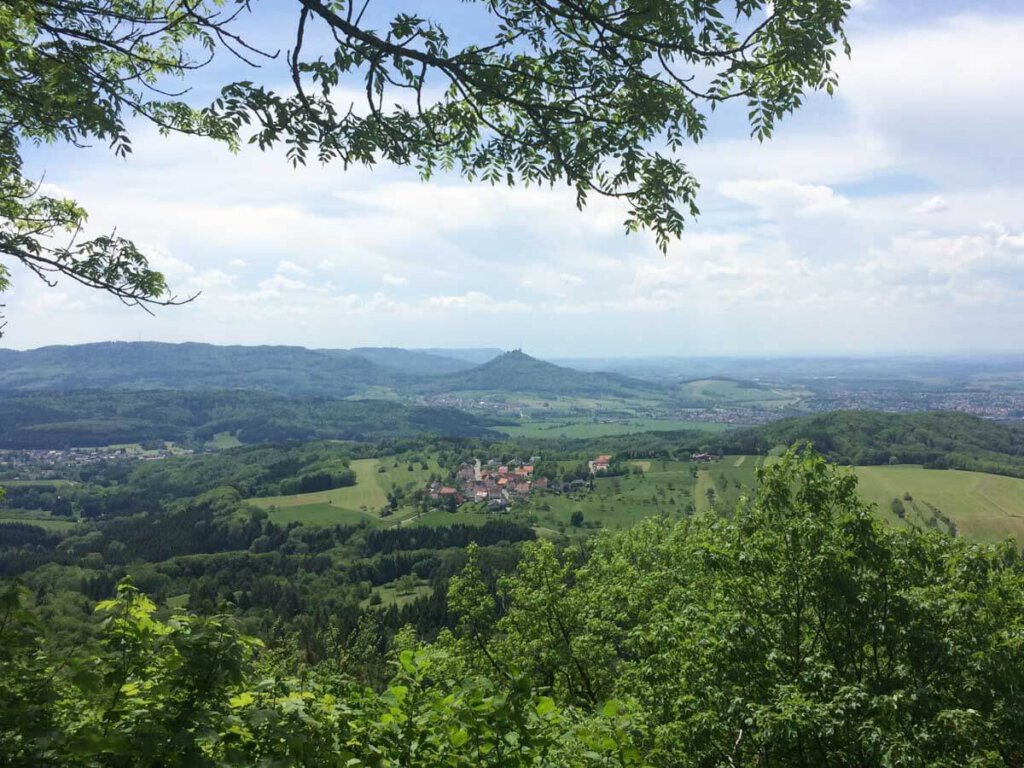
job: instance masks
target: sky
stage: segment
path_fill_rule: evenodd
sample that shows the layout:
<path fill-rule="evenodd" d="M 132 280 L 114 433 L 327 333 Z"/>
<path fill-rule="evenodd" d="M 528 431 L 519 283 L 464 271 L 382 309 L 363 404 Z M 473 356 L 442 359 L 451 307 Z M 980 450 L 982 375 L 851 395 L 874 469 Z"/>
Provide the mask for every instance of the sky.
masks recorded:
<path fill-rule="evenodd" d="M 339 166 L 291 168 L 280 154 L 248 149 L 237 155 L 202 139 L 160 136 L 150 125 L 132 123 L 133 152 L 125 161 L 100 148 L 42 147 L 28 151 L 25 170 L 86 207 L 94 233 L 114 229 L 143 247 L 180 296 L 202 291 L 194 303 L 148 315 L 67 282 L 51 289 L 14 267 L 3 345 L 14 348 L 108 340 L 200 341 L 223 344 L 290 344 L 311 347 L 391 346 L 520 348 L 540 356 L 955 354 L 1024 351 L 1024 6 L 1017 1 L 857 0 L 847 27 L 854 54 L 839 62 L 840 87 L 834 97 L 812 95 L 802 110 L 780 123 L 771 142 L 758 144 L 734 109 L 715 114 L 706 141 L 681 153 L 701 182 L 700 215 L 663 256 L 649 234 L 623 234 L 624 210 L 616 203 L 596 198 L 580 213 L 570 189 L 490 187 L 444 176 L 422 184 L 413 172 L 384 166 L 346 171 Z M 247 22 L 253 40 L 286 49 L 294 31 L 292 4 L 263 2 Z M 471 37 L 477 20 L 456 0 L 437 0 L 456 32 Z M 205 78 L 254 77 L 237 63 L 220 62 Z M 284 80 L 283 64 L 270 62 L 257 77 Z"/>

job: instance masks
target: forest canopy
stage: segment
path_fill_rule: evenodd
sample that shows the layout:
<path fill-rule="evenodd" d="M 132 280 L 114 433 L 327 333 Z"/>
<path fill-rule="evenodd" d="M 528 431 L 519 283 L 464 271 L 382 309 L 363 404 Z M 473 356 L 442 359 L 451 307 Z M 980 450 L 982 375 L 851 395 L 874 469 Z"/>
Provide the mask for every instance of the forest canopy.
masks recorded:
<path fill-rule="evenodd" d="M 652 519 L 624 533 L 605 535 L 589 546 L 560 552 L 548 541 L 527 542 L 515 572 L 494 582 L 473 546 L 461 574 L 451 580 L 448 601 L 456 622 L 429 644 L 404 630 L 392 642 L 386 674 L 371 681 L 352 674 L 358 647 L 313 666 L 301 665 L 293 647 L 268 648 L 242 633 L 230 616 L 167 613 L 129 581 L 95 607 L 101 622 L 96 642 L 69 650 L 51 645 L 27 594 L 16 585 L 5 589 L 0 607 L 0 760 L 6 765 L 251 765 L 260 764 L 374 766 L 820 766 L 824 765 L 1017 766 L 1024 760 L 1024 713 L 1021 708 L 1024 565 L 1016 545 L 976 545 L 937 533 L 884 527 L 857 495 L 855 477 L 810 451 L 790 452 L 762 472 L 758 489 L 727 516 L 709 513 L 677 521 Z"/>

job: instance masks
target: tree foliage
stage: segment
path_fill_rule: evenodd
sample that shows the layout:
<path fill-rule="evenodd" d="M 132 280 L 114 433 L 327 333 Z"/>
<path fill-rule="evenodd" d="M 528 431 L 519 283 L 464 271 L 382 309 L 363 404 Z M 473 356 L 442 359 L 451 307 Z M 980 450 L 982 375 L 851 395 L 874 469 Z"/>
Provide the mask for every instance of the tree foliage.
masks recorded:
<path fill-rule="evenodd" d="M 696 215 L 697 182 L 680 156 L 686 143 L 704 138 L 709 110 L 734 99 L 745 103 L 753 136 L 769 138 L 777 119 L 800 106 L 806 90 L 835 88 L 833 62 L 850 0 L 613 0 L 554 2 L 543 0 L 478 0 L 490 23 L 478 37 L 462 44 L 429 14 L 435 9 L 421 1 L 373 23 L 366 3 L 349 0 L 296 0 L 296 35 L 286 58 L 294 92 L 276 92 L 264 84 L 242 81 L 227 84 L 213 103 L 201 108 L 174 87 L 225 49 L 246 61 L 262 55 L 237 34 L 236 16 L 251 9 L 248 0 L 15 0 L 0 10 L 0 255 L 24 265 L 46 281 L 62 275 L 140 306 L 178 301 L 133 242 L 115 234 L 85 239 L 83 207 L 23 176 L 22 146 L 26 142 L 107 143 L 118 156 L 130 152 L 127 118 L 138 115 L 163 130 L 210 136 L 235 148 L 246 141 L 266 149 L 282 143 L 291 162 L 318 161 L 371 166 L 381 162 L 413 167 L 425 178 L 447 170 L 487 183 L 568 184 L 582 208 L 593 193 L 625 201 L 627 230 L 651 229 L 662 249 L 683 230 L 685 215 Z M 312 28 L 330 35 L 332 51 L 308 43 Z M 366 94 L 359 108 L 338 98 L 354 85 Z M 0 290 L 8 286 L 9 271 L 0 267 Z"/>
<path fill-rule="evenodd" d="M 50 645 L 24 591 L 13 585 L 0 595 L 0 756 L 3 765 L 249 765 L 260 764 L 374 766 L 824 766 L 1020 766 L 1024 760 L 1024 644 L 1024 561 L 1015 545 L 977 546 L 942 534 L 884 528 L 857 495 L 855 477 L 810 451 L 793 451 L 762 471 L 758 491 L 727 516 L 705 515 L 674 523 L 653 519 L 625 533 L 603 536 L 586 549 L 557 550 L 550 542 L 529 542 L 515 574 L 496 579 L 476 546 L 471 546 L 461 575 L 451 580 L 449 606 L 460 618 L 430 646 L 400 632 L 383 664 L 374 609 L 356 633 L 380 674 L 370 687 L 336 657 L 311 667 L 297 662 L 295 646 L 269 649 L 242 634 L 225 616 L 162 612 L 132 583 L 121 583 L 116 599 L 99 603 L 99 639 L 70 650 Z"/>

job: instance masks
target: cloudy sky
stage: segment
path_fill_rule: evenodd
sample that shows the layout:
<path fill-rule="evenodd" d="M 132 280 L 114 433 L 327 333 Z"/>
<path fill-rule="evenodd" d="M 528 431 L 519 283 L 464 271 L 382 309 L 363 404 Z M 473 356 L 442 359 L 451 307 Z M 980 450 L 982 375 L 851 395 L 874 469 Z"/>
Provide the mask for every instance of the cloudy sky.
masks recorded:
<path fill-rule="evenodd" d="M 684 155 L 702 183 L 700 219 L 662 256 L 648 235 L 623 235 L 621 208 L 597 199 L 581 214 L 568 190 L 474 187 L 453 177 L 422 184 L 413 174 L 390 168 L 344 172 L 340 167 L 290 168 L 279 155 L 247 151 L 235 156 L 202 140 L 161 137 L 144 124 L 133 127 L 134 154 L 122 161 L 103 151 L 45 147 L 28 156 L 27 169 L 85 204 L 97 231 L 114 228 L 146 248 L 180 294 L 203 291 L 196 303 L 149 316 L 68 284 L 50 290 L 15 268 L 13 289 L 5 297 L 9 324 L 3 345 L 18 348 L 113 339 L 346 347 L 363 345 L 518 347 L 545 356 L 928 353 L 1022 351 L 1024 338 L 1024 9 L 1018 1 L 859 0 L 848 25 L 854 57 L 840 64 L 840 89 L 835 97 L 815 96 L 763 146 L 751 140 L 735 112 L 715 115 L 708 140 Z M 252 32 L 264 43 L 287 48 L 290 20 L 267 13 Z M 263 76 L 281 77 L 270 64 Z"/>

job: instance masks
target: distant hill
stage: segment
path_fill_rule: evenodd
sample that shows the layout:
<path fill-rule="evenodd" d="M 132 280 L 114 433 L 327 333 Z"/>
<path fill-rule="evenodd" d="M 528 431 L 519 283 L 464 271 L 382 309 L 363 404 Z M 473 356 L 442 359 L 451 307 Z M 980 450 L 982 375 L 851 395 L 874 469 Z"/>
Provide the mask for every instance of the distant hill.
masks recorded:
<path fill-rule="evenodd" d="M 0 391 L 71 391 L 92 389 L 251 390 L 298 396 L 361 397 L 415 396 L 453 392 L 507 392 L 569 397 L 598 397 L 669 396 L 669 390 L 660 384 L 611 373 L 581 371 L 538 360 L 519 351 L 501 353 L 477 366 L 465 358 L 446 357 L 432 352 L 394 348 L 362 348 L 343 350 L 318 350 L 287 346 L 221 346 L 201 343 L 107 342 L 69 346 L 54 346 L 25 351 L 0 350 Z M 450 350 L 470 357 L 492 350 Z"/>
<path fill-rule="evenodd" d="M 474 365 L 479 365 L 487 362 L 502 354 L 504 350 L 497 348 L 426 348 L 424 349 L 415 349 L 410 351 L 417 352 L 464 361 Z"/>
<path fill-rule="evenodd" d="M 1024 430 L 958 412 L 935 412 L 898 414 L 867 411 L 837 411 L 828 413 L 784 419 L 761 426 L 728 433 L 720 439 L 722 450 L 734 453 L 766 453 L 776 446 L 807 440 L 830 459 L 854 465 L 905 464 L 920 464 L 930 467 L 963 469 L 1024 477 Z"/>
<path fill-rule="evenodd" d="M 108 445 L 159 440 L 202 444 L 220 433 L 229 433 L 245 443 L 277 442 L 287 440 L 333 439 L 372 441 L 388 438 L 411 438 L 426 434 L 450 437 L 502 437 L 488 428 L 490 421 L 450 408 L 415 406 L 385 400 L 357 400 L 322 397 L 291 397 L 255 391 L 150 390 L 88 390 L 69 392 L 29 392 L 7 393 L 0 398 L 0 448 L 33 448 L 50 449 Z"/>
<path fill-rule="evenodd" d="M 370 387 L 391 386 L 404 381 L 403 374 L 392 368 L 383 367 L 355 354 L 333 355 L 300 347 L 278 346 L 220 346 L 198 343 L 107 342 L 70 346 L 53 346 L 26 351 L 0 350 L 0 390 L 23 389 L 73 390 L 99 388 L 146 389 L 157 388 L 182 389 L 251 389 L 301 395 L 317 394 L 342 396 L 358 394 Z"/>
<path fill-rule="evenodd" d="M 466 370 L 478 364 L 469 360 L 421 351 L 390 347 L 360 347 L 347 350 L 316 350 L 325 354 L 342 357 L 349 356 L 361 357 L 377 365 L 409 375 L 420 376 L 441 375 Z"/>
<path fill-rule="evenodd" d="M 615 374 L 585 372 L 559 366 L 539 360 L 517 350 L 504 353 L 482 365 L 465 371 L 438 377 L 416 385 L 419 390 L 425 392 L 458 391 L 488 392 L 501 391 L 567 396 L 628 396 L 664 394 L 665 390 L 656 384 Z"/>

